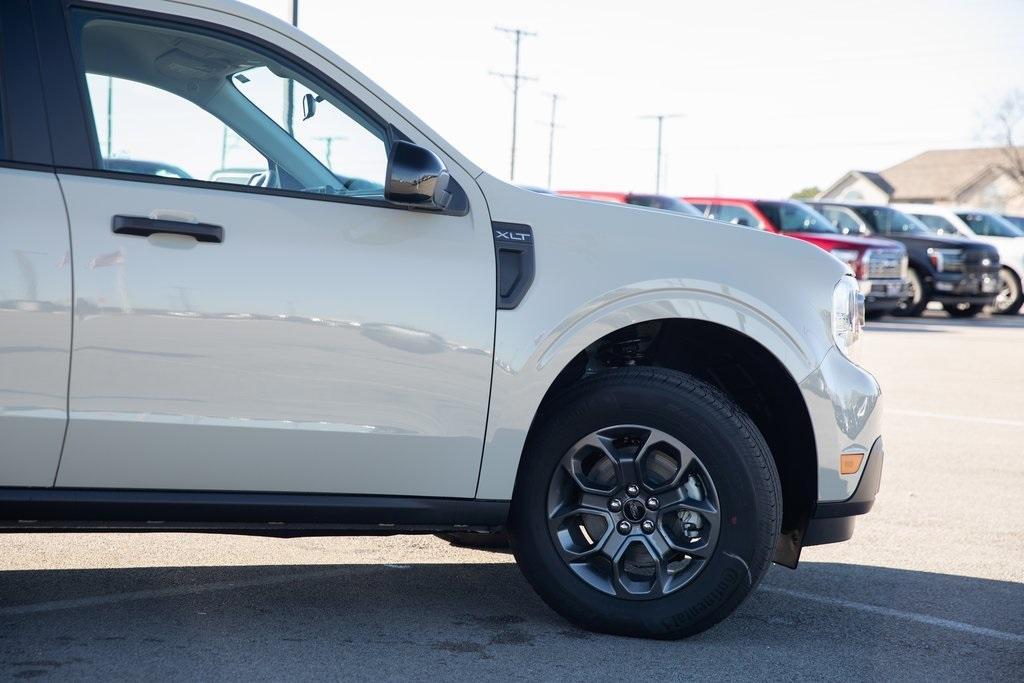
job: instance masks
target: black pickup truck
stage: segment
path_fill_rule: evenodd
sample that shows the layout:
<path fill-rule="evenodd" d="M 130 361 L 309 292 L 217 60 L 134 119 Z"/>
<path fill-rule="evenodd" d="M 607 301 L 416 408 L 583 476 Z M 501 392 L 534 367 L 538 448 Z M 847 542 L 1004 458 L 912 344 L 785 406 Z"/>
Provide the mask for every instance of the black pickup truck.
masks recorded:
<path fill-rule="evenodd" d="M 998 252 L 994 247 L 977 241 L 936 235 L 916 219 L 888 206 L 826 200 L 808 201 L 846 234 L 879 235 L 903 243 L 907 249 L 910 265 L 908 276 L 912 294 L 894 314 L 919 316 L 930 301 L 939 302 L 951 317 L 973 317 L 993 301 L 998 291 L 1000 266 Z"/>

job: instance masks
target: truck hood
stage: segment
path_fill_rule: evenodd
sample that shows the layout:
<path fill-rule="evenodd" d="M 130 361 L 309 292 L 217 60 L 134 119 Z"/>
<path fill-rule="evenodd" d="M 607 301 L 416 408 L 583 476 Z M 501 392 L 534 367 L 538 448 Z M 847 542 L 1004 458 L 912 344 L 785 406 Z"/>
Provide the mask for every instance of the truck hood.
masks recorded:
<path fill-rule="evenodd" d="M 958 237 L 938 235 L 906 234 L 902 235 L 894 236 L 896 241 L 909 245 L 925 248 L 931 247 L 940 248 L 956 248 L 968 250 L 983 249 L 988 250 L 989 246 L 977 241 Z"/>
<path fill-rule="evenodd" d="M 826 249 L 843 248 L 855 249 L 859 251 L 867 249 L 903 249 L 902 245 L 892 240 L 878 237 L 872 237 L 826 233 L 794 232 L 782 233 L 787 236 L 813 243 Z"/>

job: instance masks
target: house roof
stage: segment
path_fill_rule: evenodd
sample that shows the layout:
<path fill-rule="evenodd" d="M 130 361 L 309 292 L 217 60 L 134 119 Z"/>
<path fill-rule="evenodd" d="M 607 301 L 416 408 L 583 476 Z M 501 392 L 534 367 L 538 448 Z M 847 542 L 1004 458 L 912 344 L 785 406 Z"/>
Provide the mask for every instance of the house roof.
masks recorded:
<path fill-rule="evenodd" d="M 857 170 L 851 170 L 845 174 L 835 182 L 816 196 L 820 199 L 832 197 L 834 193 L 851 182 L 856 180 L 862 178 L 870 182 L 876 186 L 890 198 L 894 193 L 894 189 L 891 184 L 884 179 L 880 174 L 873 172 Z"/>
<path fill-rule="evenodd" d="M 911 201 L 916 200 L 939 201 L 954 201 L 961 190 L 987 172 L 996 171 L 1007 162 L 1003 148 L 971 148 L 961 149 L 929 150 L 878 173 L 893 188 L 892 201 Z"/>
<path fill-rule="evenodd" d="M 895 189 L 880 173 L 865 171 L 853 171 L 853 173 L 858 174 L 871 182 L 877 186 L 884 192 L 890 196 L 894 194 Z"/>

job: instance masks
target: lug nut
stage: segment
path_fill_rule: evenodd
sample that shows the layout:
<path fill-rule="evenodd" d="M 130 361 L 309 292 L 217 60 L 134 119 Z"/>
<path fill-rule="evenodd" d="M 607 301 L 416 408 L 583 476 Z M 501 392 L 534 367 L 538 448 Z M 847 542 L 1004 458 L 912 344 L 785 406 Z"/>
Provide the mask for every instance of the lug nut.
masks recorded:
<path fill-rule="evenodd" d="M 630 523 L 625 520 L 621 520 L 617 525 L 617 530 L 622 534 L 627 534 L 631 532 L 632 527 Z"/>
<path fill-rule="evenodd" d="M 641 528 L 644 533 L 649 534 L 653 533 L 655 529 L 655 523 L 651 520 L 648 519 L 643 521 Z"/>
<path fill-rule="evenodd" d="M 658 509 L 660 504 L 657 498 L 652 496 L 647 499 L 646 504 L 648 509 L 653 511 Z"/>
<path fill-rule="evenodd" d="M 622 508 L 622 501 L 616 498 L 612 498 L 608 503 L 608 507 L 610 511 L 615 512 L 619 512 Z"/>
<path fill-rule="evenodd" d="M 638 496 L 639 492 L 639 487 L 635 484 L 631 484 L 626 487 L 626 492 L 630 497 L 634 497 Z"/>

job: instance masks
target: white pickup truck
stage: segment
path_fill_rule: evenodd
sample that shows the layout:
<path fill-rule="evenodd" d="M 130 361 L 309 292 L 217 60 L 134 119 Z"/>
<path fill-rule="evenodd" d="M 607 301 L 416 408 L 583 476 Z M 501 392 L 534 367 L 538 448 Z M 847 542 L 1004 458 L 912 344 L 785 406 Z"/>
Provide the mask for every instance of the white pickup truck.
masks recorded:
<path fill-rule="evenodd" d="M 1002 216 L 994 212 L 970 207 L 954 207 L 930 204 L 893 204 L 896 209 L 914 216 L 936 233 L 976 240 L 990 244 L 998 250 L 1000 263 L 999 282 L 999 292 L 991 307 L 994 313 L 1004 315 L 1016 315 L 1024 304 L 1024 231 Z"/>
<path fill-rule="evenodd" d="M 855 361 L 864 302 L 847 267 L 812 244 L 684 215 L 545 195 L 513 187 L 485 173 L 349 64 L 294 28 L 241 3 L 224 0 L 5 0 L 0 5 L 3 127 L 0 176 L 0 530 L 7 532 L 80 531 L 194 531 L 282 536 L 507 531 L 521 569 L 542 597 L 564 616 L 591 629 L 634 636 L 679 637 L 699 632 L 730 614 L 755 587 L 772 560 L 795 568 L 802 546 L 849 539 L 856 516 L 871 509 L 882 469 L 879 386 Z M 443 79 L 425 56 L 408 66 L 434 80 L 453 106 L 472 106 L 472 95 Z M 218 182 L 215 172 L 226 167 L 254 169 L 244 184 Z"/>

